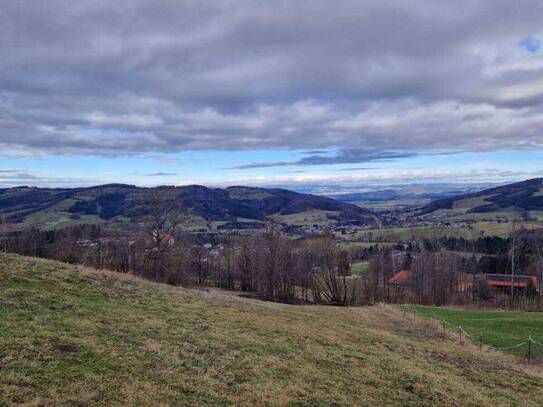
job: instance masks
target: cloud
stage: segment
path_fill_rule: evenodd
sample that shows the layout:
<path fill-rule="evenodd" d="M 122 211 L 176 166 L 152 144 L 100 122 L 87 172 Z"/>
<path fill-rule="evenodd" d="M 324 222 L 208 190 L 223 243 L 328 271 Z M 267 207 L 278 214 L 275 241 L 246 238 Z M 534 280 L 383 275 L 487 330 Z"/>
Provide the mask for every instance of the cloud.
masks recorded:
<path fill-rule="evenodd" d="M 83 185 L 88 186 L 100 183 L 100 180 L 94 179 L 87 179 L 63 177 L 50 177 L 36 174 L 27 170 L 13 169 L 0 169 L 0 188 L 7 188 L 26 185 L 29 186 L 56 187 L 80 187 Z"/>
<path fill-rule="evenodd" d="M 297 190 L 312 191 L 319 191 L 325 194 L 330 192 L 322 192 L 337 189 L 356 191 L 375 186 L 432 183 L 458 183 L 475 184 L 483 182 L 490 183 L 507 183 L 541 176 L 541 171 L 517 171 L 503 170 L 493 167 L 475 167 L 459 169 L 446 170 L 423 168 L 418 169 L 388 170 L 380 170 L 349 175 L 326 174 L 274 175 L 246 178 L 233 178 L 210 184 L 215 186 L 242 185 L 268 187 L 280 187 Z M 183 183 L 183 185 L 202 182 L 197 180 L 191 180 Z"/>
<path fill-rule="evenodd" d="M 350 168 L 344 168 L 337 170 L 340 171 L 344 172 L 355 171 L 361 171 L 372 170 L 376 170 L 379 168 L 365 167 L 352 167 Z"/>
<path fill-rule="evenodd" d="M 294 161 L 283 161 L 267 162 L 246 164 L 229 168 L 230 169 L 249 169 L 275 167 L 294 166 L 308 166 L 321 165 L 348 164 L 366 162 L 380 162 L 403 158 L 411 157 L 415 155 L 414 153 L 405 153 L 367 150 L 361 149 L 344 149 L 333 155 L 329 155 L 317 154 L 310 155 Z"/>
<path fill-rule="evenodd" d="M 155 173 L 145 174 L 145 176 L 149 177 L 153 177 L 174 176 L 180 175 L 176 173 L 161 172 L 157 172 Z"/>
<path fill-rule="evenodd" d="M 188 151 L 277 149 L 306 151 L 311 154 L 295 163 L 253 163 L 258 166 L 313 165 L 375 161 L 359 155 L 360 150 L 411 155 L 445 151 L 488 151 L 514 149 L 543 149 L 543 60 L 535 55 L 541 48 L 543 8 L 528 0 L 422 1 L 339 0 L 333 7 L 325 0 L 262 3 L 254 0 L 203 2 L 161 2 L 137 0 L 124 4 L 102 0 L 86 2 L 5 0 L 0 15 L 0 129 L 0 154 L 11 157 L 55 155 L 124 156 L 149 156 Z M 342 150 L 338 157 L 328 157 L 323 151 Z M 359 158 L 347 158 L 351 151 Z"/>
<path fill-rule="evenodd" d="M 19 173 L 23 173 L 27 171 L 23 169 L 0 169 L 0 174 L 8 174 Z"/>

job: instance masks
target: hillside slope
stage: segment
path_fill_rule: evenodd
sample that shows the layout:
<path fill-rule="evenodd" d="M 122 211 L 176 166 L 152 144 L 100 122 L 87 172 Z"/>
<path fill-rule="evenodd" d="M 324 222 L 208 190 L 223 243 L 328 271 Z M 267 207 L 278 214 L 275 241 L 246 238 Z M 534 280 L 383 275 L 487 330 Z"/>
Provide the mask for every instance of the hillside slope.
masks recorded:
<path fill-rule="evenodd" d="M 484 214 L 506 212 L 514 212 L 521 213 L 524 217 L 532 215 L 537 218 L 537 211 L 543 211 L 543 178 L 536 178 L 525 181 L 488 189 L 478 192 L 435 201 L 423 207 L 419 213 L 426 214 L 441 210 L 451 210 L 458 213 L 471 214 Z"/>
<path fill-rule="evenodd" d="M 372 212 L 350 204 L 323 197 L 307 194 L 302 194 L 287 190 L 244 187 L 231 187 L 224 189 L 194 185 L 179 187 L 140 188 L 135 186 L 119 184 L 111 184 L 86 188 L 58 189 L 20 187 L 8 189 L 0 189 L 0 215 L 6 215 L 10 221 L 35 226 L 40 224 L 51 225 L 75 223 L 99 223 L 115 219 L 138 221 L 149 212 L 153 202 L 149 195 L 160 194 L 160 199 L 174 201 L 184 210 L 207 221 L 234 221 L 238 218 L 263 220 L 272 215 L 287 215 L 314 210 L 326 211 L 337 220 L 372 223 L 376 220 Z"/>
<path fill-rule="evenodd" d="M 133 277 L 11 255 L 0 255 L 0 405 L 264 405 L 304 405 L 501 406 L 509 405 L 536 406 L 543 397 L 543 375 L 534 368 L 522 368 L 498 354 L 481 352 L 470 346 L 463 347 L 435 333 L 431 334 L 403 318 L 400 312 L 390 307 L 344 308 L 297 306 L 260 302 L 216 291 L 200 292 L 146 282 Z"/>

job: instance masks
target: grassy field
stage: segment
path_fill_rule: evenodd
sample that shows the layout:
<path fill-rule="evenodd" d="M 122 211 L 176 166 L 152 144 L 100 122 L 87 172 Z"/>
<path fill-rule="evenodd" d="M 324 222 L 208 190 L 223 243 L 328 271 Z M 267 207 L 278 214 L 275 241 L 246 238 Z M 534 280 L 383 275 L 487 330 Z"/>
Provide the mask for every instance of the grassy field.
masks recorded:
<path fill-rule="evenodd" d="M 369 266 L 367 261 L 362 261 L 364 262 L 356 262 L 352 264 L 351 271 L 353 275 L 360 275 L 366 273 L 368 270 L 368 266 Z"/>
<path fill-rule="evenodd" d="M 232 293 L 189 290 L 147 282 L 130 276 L 9 255 L 0 255 L 0 405 L 81 406 L 241 405 L 436 406 L 536 406 L 543 397 L 543 372 L 536 367 L 523 366 L 498 353 L 478 350 L 472 345 L 459 346 L 445 334 L 423 328 L 420 323 L 404 318 L 400 310 L 390 307 L 344 308 L 286 305 L 241 298 Z"/>
<path fill-rule="evenodd" d="M 503 348 L 526 341 L 530 335 L 543 344 L 543 313 L 523 312 L 483 311 L 471 311 L 433 307 L 411 306 L 407 309 L 414 310 L 417 314 L 446 321 L 455 327 L 461 326 L 467 332 L 475 338 L 477 343 L 482 334 L 483 343 L 499 348 Z M 507 351 L 509 352 L 524 357 L 528 350 L 527 345 Z M 533 345 L 532 350 L 533 355 L 543 359 L 543 347 Z"/>
<path fill-rule="evenodd" d="M 69 213 L 68 209 L 73 205 L 75 201 L 71 199 L 67 199 L 46 209 L 27 216 L 22 223 L 9 225 L 9 229 L 14 231 L 19 230 L 26 230 L 35 227 L 45 230 L 52 230 L 79 224 L 95 224 L 103 222 L 97 215 L 83 215 L 78 218 L 80 219 L 72 219 L 73 214 Z"/>
<path fill-rule="evenodd" d="M 455 227 L 430 226 L 408 227 L 401 227 L 359 230 L 352 238 L 370 241 L 380 240 L 393 241 L 405 240 L 415 238 L 462 237 L 468 239 L 476 238 L 486 236 L 496 236 L 504 238 L 508 237 L 511 232 L 511 223 L 501 223 L 481 221 L 472 224 L 470 227 L 465 226 Z M 524 222 L 518 226 L 531 230 L 543 227 L 543 223 L 539 222 L 531 221 L 529 222 Z"/>
<path fill-rule="evenodd" d="M 322 226 L 333 224 L 337 223 L 337 220 L 329 219 L 328 216 L 336 216 L 339 214 L 333 211 L 315 210 L 309 210 L 307 211 L 285 215 L 279 215 L 279 214 L 271 216 L 270 218 L 277 222 L 285 223 L 290 225 L 305 226 L 317 225 Z"/>
<path fill-rule="evenodd" d="M 372 248 L 376 250 L 376 249 L 381 248 L 391 247 L 395 245 L 394 243 L 386 242 L 377 242 L 379 243 L 374 242 L 352 241 L 340 241 L 339 244 L 343 247 L 347 249 L 360 248 Z"/>

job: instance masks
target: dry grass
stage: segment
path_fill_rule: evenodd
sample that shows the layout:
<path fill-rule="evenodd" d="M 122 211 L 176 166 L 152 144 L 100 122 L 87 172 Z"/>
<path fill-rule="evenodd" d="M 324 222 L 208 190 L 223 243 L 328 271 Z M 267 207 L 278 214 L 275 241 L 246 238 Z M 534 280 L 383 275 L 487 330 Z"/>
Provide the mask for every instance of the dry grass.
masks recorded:
<path fill-rule="evenodd" d="M 0 405 L 211 405 L 343 405 L 464 406 L 539 405 L 543 397 L 543 376 L 537 368 L 520 367 L 505 356 L 479 351 L 470 345 L 461 346 L 436 330 L 405 318 L 400 311 L 384 306 L 368 308 L 342 308 L 286 305 L 241 298 L 218 290 L 201 291 L 187 290 L 146 282 L 130 276 L 99 272 L 52 262 L 5 255 L 0 257 Z"/>

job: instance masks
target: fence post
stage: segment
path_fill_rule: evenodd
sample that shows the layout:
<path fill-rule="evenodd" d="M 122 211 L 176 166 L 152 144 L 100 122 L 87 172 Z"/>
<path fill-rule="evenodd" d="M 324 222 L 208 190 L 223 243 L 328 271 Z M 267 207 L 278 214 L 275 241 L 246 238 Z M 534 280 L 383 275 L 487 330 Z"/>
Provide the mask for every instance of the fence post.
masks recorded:
<path fill-rule="evenodd" d="M 527 353 L 528 364 L 530 363 L 531 359 L 531 349 L 532 339 L 531 334 L 528 339 L 528 355 Z"/>

